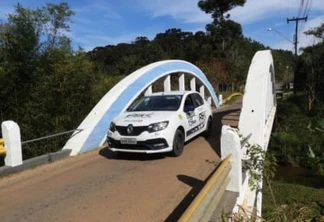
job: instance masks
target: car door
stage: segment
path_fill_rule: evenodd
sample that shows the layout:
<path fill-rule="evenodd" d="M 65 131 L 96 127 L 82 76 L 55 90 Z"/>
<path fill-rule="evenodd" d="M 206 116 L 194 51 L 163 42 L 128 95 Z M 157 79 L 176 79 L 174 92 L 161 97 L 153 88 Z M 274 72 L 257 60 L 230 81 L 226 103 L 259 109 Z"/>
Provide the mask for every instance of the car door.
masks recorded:
<path fill-rule="evenodd" d="M 205 128 L 205 127 L 207 120 L 207 116 L 205 103 L 203 99 L 200 94 L 196 93 L 195 92 L 192 96 L 195 107 L 196 115 L 198 116 L 197 121 L 197 133 L 201 133 Z"/>
<path fill-rule="evenodd" d="M 197 133 L 198 127 L 197 129 L 199 117 L 198 115 L 198 111 L 196 108 L 194 101 L 193 94 L 189 94 L 185 99 L 185 101 L 183 109 L 184 112 L 186 117 L 185 116 L 186 122 L 186 138 L 189 139 L 196 135 Z"/>

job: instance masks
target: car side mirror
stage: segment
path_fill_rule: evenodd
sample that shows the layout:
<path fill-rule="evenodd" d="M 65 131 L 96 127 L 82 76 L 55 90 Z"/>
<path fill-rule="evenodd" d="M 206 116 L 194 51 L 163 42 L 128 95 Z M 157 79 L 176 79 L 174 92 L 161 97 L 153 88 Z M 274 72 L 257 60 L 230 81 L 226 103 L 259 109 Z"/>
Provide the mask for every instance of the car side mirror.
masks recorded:
<path fill-rule="evenodd" d="M 194 106 L 190 105 L 187 105 L 186 107 L 185 105 L 184 112 L 188 113 L 187 112 L 195 111 L 193 110 L 195 109 Z"/>

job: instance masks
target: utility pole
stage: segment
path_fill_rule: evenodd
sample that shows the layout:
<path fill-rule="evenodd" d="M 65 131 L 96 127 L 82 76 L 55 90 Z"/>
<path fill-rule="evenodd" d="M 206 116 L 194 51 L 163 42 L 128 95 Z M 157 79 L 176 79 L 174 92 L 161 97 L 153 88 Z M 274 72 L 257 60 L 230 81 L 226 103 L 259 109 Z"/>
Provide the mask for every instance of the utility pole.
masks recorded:
<path fill-rule="evenodd" d="M 296 17 L 290 18 L 292 19 L 287 18 L 287 23 L 289 24 L 290 21 L 294 21 L 295 23 L 295 28 L 294 43 L 293 41 L 294 47 L 294 51 L 295 63 L 295 67 L 297 64 L 297 57 L 298 41 L 298 25 L 299 21 L 303 21 L 301 20 L 307 21 L 307 16 L 305 17 L 300 17 L 294 18 Z M 295 72 L 293 80 L 293 87 L 294 95 L 296 95 L 296 82 L 295 77 L 296 71 L 296 67 L 294 72 Z"/>

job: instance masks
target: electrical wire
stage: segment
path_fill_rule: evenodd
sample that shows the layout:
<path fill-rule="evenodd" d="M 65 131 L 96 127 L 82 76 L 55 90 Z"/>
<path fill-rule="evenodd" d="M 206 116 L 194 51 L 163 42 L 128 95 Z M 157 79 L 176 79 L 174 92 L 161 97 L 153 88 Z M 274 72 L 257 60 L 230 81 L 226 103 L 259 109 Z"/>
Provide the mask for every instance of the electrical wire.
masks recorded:
<path fill-rule="evenodd" d="M 299 9 L 298 12 L 298 16 L 296 17 L 300 17 L 301 15 L 304 4 L 304 0 L 301 0 L 300 3 Z"/>
<path fill-rule="evenodd" d="M 308 17 L 311 7 L 312 4 L 312 0 L 307 0 L 305 8 L 303 15 L 303 17 Z M 300 26 L 300 32 L 304 31 L 305 22 L 307 21 L 302 20 L 302 22 Z"/>

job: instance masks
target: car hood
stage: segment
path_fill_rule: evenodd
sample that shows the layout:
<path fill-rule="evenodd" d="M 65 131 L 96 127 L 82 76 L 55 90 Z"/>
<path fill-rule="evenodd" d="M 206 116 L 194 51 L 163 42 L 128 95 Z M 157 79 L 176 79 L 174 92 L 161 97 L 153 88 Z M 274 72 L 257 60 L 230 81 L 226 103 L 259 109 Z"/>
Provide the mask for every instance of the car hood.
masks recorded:
<path fill-rule="evenodd" d="M 116 125 L 121 126 L 126 126 L 130 124 L 134 125 L 135 126 L 145 126 L 154 123 L 169 120 L 171 116 L 175 113 L 174 111 L 170 112 L 170 111 L 148 111 L 142 112 L 144 111 L 140 112 L 126 112 L 117 117 L 114 121 Z"/>

